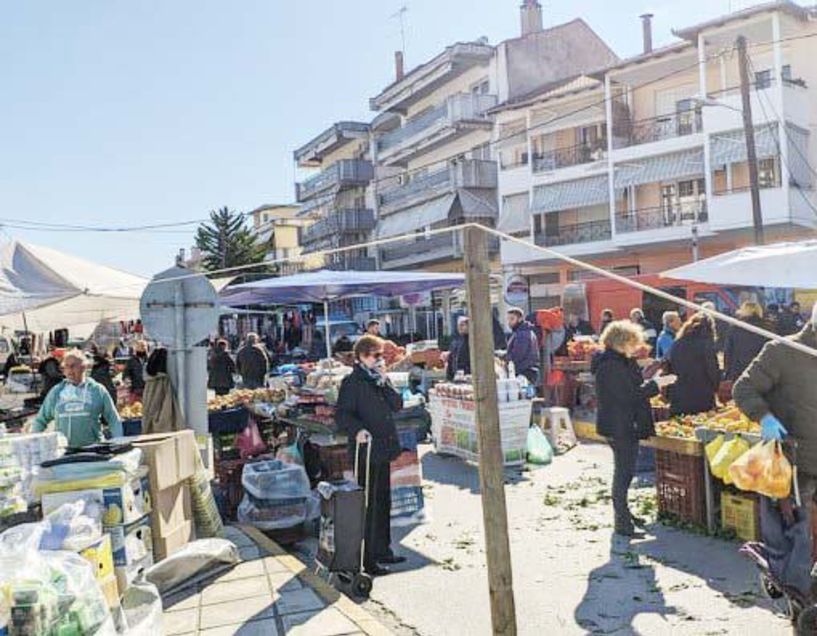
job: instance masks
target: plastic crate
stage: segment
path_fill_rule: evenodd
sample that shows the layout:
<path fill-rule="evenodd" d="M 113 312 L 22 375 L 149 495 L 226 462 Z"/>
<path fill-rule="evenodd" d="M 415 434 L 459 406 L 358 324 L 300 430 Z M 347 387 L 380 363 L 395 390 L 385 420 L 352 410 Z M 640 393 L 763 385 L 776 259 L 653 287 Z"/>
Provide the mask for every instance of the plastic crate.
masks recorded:
<path fill-rule="evenodd" d="M 694 524 L 702 527 L 706 525 L 706 511 L 703 457 L 687 455 L 668 450 L 656 449 L 655 454 L 657 496 L 659 513 L 676 519 L 680 521 Z"/>
<path fill-rule="evenodd" d="M 245 429 L 249 422 L 249 411 L 243 407 L 211 412 L 208 415 L 208 429 L 211 434 L 230 433 L 239 433 Z"/>
<path fill-rule="evenodd" d="M 392 488 L 391 495 L 391 518 L 413 516 L 424 508 L 424 501 L 422 488 L 415 486 Z"/>
<path fill-rule="evenodd" d="M 122 422 L 123 428 L 123 432 L 124 436 L 138 436 L 142 434 L 142 419 L 123 419 Z"/>
<path fill-rule="evenodd" d="M 341 445 L 325 446 L 319 446 L 318 451 L 321 467 L 321 481 L 340 481 L 344 479 L 344 472 L 353 470 L 352 463 L 346 443 Z"/>
<path fill-rule="evenodd" d="M 747 494 L 734 494 L 724 491 L 721 496 L 721 524 L 723 529 L 733 529 L 737 537 L 745 541 L 756 541 L 760 539 L 759 499 L 757 495 Z"/>

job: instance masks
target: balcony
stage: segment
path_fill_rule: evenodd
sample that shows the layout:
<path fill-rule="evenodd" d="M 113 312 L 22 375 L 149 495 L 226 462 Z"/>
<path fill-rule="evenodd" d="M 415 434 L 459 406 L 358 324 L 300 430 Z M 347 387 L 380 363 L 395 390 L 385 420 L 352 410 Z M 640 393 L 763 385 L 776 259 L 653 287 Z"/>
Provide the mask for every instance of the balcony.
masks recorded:
<path fill-rule="evenodd" d="M 339 190 L 345 187 L 365 186 L 373 179 L 373 167 L 370 161 L 362 160 L 344 159 L 333 164 L 318 174 L 301 183 L 296 184 L 296 198 L 298 202 L 304 202 L 320 195 Z"/>
<path fill-rule="evenodd" d="M 629 127 L 629 134 L 623 137 L 616 137 L 616 147 L 623 147 L 634 146 L 692 135 L 703 131 L 703 121 L 701 108 L 697 108 L 678 112 L 673 114 L 659 116 L 632 122 Z"/>
<path fill-rule="evenodd" d="M 413 266 L 440 260 L 450 260 L 462 257 L 462 240 L 459 232 L 450 232 L 435 235 L 425 238 L 420 235 L 416 239 L 403 241 L 386 246 L 380 250 L 381 266 L 385 269 Z M 488 236 L 488 253 L 496 253 L 499 249 L 499 239 L 495 236 Z"/>
<path fill-rule="evenodd" d="M 349 233 L 356 233 L 367 232 L 373 229 L 375 224 L 374 212 L 370 209 L 339 209 L 330 212 L 328 217 L 316 222 L 304 231 L 302 241 L 304 245 L 312 244 L 331 236 Z"/>
<path fill-rule="evenodd" d="M 640 209 L 630 214 L 618 216 L 616 220 L 616 231 L 621 234 L 652 230 L 658 230 L 666 228 L 691 225 L 695 223 L 704 223 L 708 221 L 708 212 L 706 200 L 681 202 L 668 206 L 662 206 Z"/>
<path fill-rule="evenodd" d="M 591 144 L 582 144 L 574 146 L 561 148 L 534 155 L 533 160 L 533 172 L 537 173 L 594 162 L 604 158 L 607 150 L 607 142 L 605 138 Z"/>
<path fill-rule="evenodd" d="M 381 212 L 388 213 L 420 203 L 426 200 L 446 193 L 458 188 L 472 188 L 493 189 L 497 188 L 497 164 L 493 161 L 469 159 L 452 163 L 436 171 L 416 176 L 407 183 L 384 190 L 380 195 Z"/>
<path fill-rule="evenodd" d="M 547 247 L 554 247 L 599 241 L 610 240 L 612 236 L 610 219 L 594 221 L 558 226 L 558 232 L 537 234 L 535 238 L 536 245 Z"/>
<path fill-rule="evenodd" d="M 327 257 L 326 268 L 332 270 L 376 271 L 376 259 L 373 257 L 364 257 L 339 254 L 331 257 Z"/>
<path fill-rule="evenodd" d="M 753 123 L 758 127 L 770 123 L 777 123 L 781 115 L 787 121 L 806 130 L 810 129 L 810 108 L 809 91 L 801 80 L 784 80 L 781 88 L 772 77 L 760 84 L 754 83 L 750 95 Z M 742 111 L 742 99 L 739 87 L 733 87 L 710 93 L 703 109 L 704 126 L 707 133 L 715 133 L 743 128 Z"/>
<path fill-rule="evenodd" d="M 492 122 L 485 112 L 497 104 L 497 96 L 490 95 L 456 94 L 450 97 L 442 104 L 408 121 L 401 127 L 385 134 L 377 140 L 378 158 L 388 165 L 405 165 L 407 161 L 476 128 L 490 129 Z"/>

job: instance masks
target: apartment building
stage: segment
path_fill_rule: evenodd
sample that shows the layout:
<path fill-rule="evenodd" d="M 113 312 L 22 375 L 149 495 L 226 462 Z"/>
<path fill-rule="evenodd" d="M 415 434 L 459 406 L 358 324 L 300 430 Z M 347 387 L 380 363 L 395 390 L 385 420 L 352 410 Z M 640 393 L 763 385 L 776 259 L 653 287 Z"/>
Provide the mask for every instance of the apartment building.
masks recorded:
<path fill-rule="evenodd" d="M 309 219 L 299 216 L 300 205 L 263 205 L 253 210 L 250 214 L 252 218 L 252 227 L 257 243 L 264 246 L 266 251 L 265 261 L 277 261 L 301 256 L 301 236 L 308 228 L 311 223 Z M 278 270 L 283 274 L 294 273 L 303 270 L 306 264 L 299 261 L 278 263 Z"/>
<path fill-rule="evenodd" d="M 606 45 L 581 19 L 543 30 L 542 9 L 537 0 L 525 0 L 521 8 L 521 36 L 492 46 L 484 39 L 453 44 L 430 60 L 405 73 L 400 52 L 395 57 L 395 81 L 370 100 L 371 109 L 379 113 L 371 124 L 372 152 L 376 175 L 371 191 L 377 218 L 376 237 L 383 238 L 413 234 L 413 238 L 381 246 L 376 252 L 380 269 L 417 269 L 454 271 L 461 268 L 461 236 L 453 233 L 431 235 L 428 231 L 473 220 L 493 227 L 498 217 L 498 170 L 491 143 L 494 128 L 493 109 L 499 104 L 588 68 L 603 68 L 618 59 Z M 499 243 L 493 240 L 489 246 L 492 255 L 498 255 Z"/>
<path fill-rule="evenodd" d="M 293 152 L 297 168 L 314 173 L 296 185 L 296 199 L 301 205 L 300 216 L 311 220 L 311 225 L 302 232 L 301 239 L 304 252 L 309 253 L 361 244 L 367 241 L 375 224 L 375 213 L 367 197 L 367 189 L 374 175 L 373 164 L 369 157 L 370 143 L 370 125 L 362 122 L 344 121 L 334 124 Z M 348 270 L 374 270 L 376 259 L 363 248 L 328 255 L 315 261 L 319 267 Z"/>
<path fill-rule="evenodd" d="M 747 38 L 751 69 L 751 106 L 759 168 L 763 222 L 768 241 L 800 238 L 815 231 L 817 218 L 814 184 L 817 149 L 811 130 L 817 122 L 817 68 L 812 62 L 816 29 L 811 12 L 791 2 L 778 0 L 675 31 L 678 41 L 653 50 L 650 15 L 642 16 L 644 53 L 602 69 L 555 82 L 522 100 L 511 100 L 493 110 L 497 123 L 493 135 L 499 163 L 500 229 L 557 251 L 626 274 L 649 274 L 752 243 L 753 229 L 736 42 L 739 35 Z M 587 273 L 525 246 L 504 242 L 500 259 L 507 274 L 528 277 L 532 309 L 557 303 L 565 284 L 586 278 Z"/>

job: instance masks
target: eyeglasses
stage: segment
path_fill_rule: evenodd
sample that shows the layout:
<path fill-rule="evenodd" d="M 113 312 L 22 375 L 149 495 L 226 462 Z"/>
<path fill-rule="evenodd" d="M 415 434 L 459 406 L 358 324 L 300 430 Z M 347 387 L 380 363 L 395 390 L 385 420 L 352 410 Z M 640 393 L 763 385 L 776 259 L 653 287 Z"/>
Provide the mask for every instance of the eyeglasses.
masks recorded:
<path fill-rule="evenodd" d="M 377 360 L 379 360 L 383 358 L 383 352 L 381 351 L 371 352 L 371 357 L 372 357 Z"/>

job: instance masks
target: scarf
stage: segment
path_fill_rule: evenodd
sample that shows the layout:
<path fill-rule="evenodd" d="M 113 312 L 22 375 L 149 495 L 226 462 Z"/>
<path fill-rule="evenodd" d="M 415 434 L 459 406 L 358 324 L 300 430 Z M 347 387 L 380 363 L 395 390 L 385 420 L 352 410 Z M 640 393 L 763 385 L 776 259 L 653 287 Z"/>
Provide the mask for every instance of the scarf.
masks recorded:
<path fill-rule="evenodd" d="M 381 387 L 385 385 L 385 381 L 382 375 L 375 370 L 371 369 L 366 366 L 362 364 L 358 363 L 358 365 L 366 374 L 377 386 Z"/>

